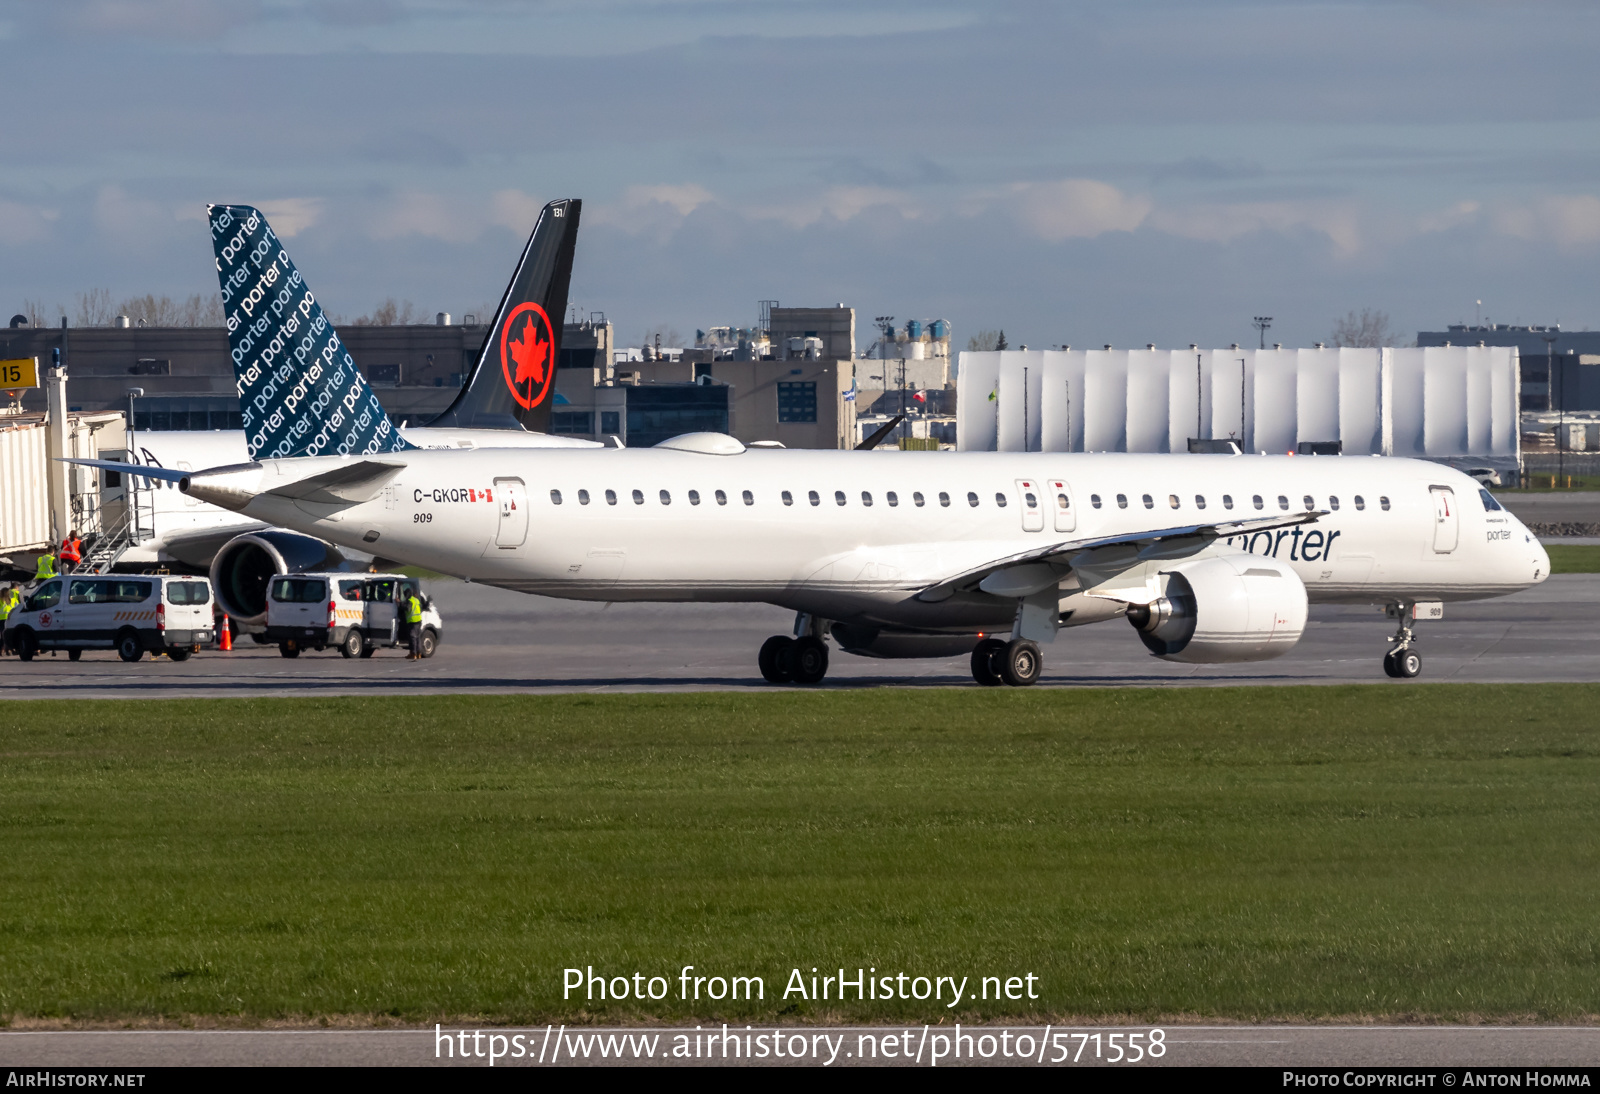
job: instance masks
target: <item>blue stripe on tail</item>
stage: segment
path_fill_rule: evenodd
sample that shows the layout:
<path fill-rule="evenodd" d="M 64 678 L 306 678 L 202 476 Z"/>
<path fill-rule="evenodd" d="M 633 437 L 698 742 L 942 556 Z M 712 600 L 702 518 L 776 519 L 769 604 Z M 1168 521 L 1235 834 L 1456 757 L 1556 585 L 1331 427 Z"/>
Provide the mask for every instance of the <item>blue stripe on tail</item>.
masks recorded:
<path fill-rule="evenodd" d="M 260 211 L 247 206 L 211 205 L 208 210 L 249 455 L 252 460 L 309 456 L 398 452 L 415 447 L 403 439 L 358 370 L 335 331 Z"/>

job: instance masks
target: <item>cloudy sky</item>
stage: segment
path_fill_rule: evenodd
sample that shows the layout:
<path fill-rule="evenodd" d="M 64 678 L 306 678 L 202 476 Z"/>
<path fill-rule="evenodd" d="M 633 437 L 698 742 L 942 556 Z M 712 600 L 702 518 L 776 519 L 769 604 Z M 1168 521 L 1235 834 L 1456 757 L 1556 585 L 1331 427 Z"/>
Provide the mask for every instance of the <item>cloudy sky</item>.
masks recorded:
<path fill-rule="evenodd" d="M 974 329 L 1003 327 L 1014 346 L 1252 342 L 1251 315 L 1275 316 L 1271 339 L 1298 346 L 1327 338 L 1334 318 L 1352 309 L 1384 308 L 1407 336 L 1482 313 L 1497 321 L 1600 325 L 1600 94 L 1591 75 L 1600 22 L 1596 3 L 1202 0 L 1091 3 L 847 0 L 0 0 L 0 96 L 5 118 L 0 174 L 0 310 L 104 287 L 117 296 L 215 291 L 203 210 L 209 200 L 262 206 L 330 312 L 359 315 L 389 296 L 460 314 L 497 299 L 540 204 L 557 196 L 586 200 L 572 298 L 586 310 L 605 310 L 625 344 L 651 328 L 753 323 L 761 297 L 793 305 L 852 304 L 860 316 L 948 317 L 961 345 Z"/>

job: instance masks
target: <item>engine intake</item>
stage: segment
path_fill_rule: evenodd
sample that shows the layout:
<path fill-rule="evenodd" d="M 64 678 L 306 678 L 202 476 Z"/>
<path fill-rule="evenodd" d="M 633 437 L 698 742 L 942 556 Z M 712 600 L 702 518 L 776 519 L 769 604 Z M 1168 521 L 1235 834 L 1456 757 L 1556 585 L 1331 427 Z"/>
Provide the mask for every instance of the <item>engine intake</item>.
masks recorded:
<path fill-rule="evenodd" d="M 1145 645 L 1157 657 L 1183 663 L 1223 663 L 1265 660 L 1283 655 L 1299 641 L 1307 619 L 1308 605 L 1304 583 L 1290 567 L 1276 560 L 1241 553 L 1182 563 L 1167 572 L 1166 594 L 1148 605 L 1130 605 L 1127 615 Z"/>
<path fill-rule="evenodd" d="M 268 583 L 274 575 L 341 568 L 346 560 L 334 546 L 316 538 L 286 531 L 268 530 L 238 536 L 226 543 L 214 556 L 209 575 L 219 605 L 232 619 L 245 626 L 264 624 L 266 619 Z"/>

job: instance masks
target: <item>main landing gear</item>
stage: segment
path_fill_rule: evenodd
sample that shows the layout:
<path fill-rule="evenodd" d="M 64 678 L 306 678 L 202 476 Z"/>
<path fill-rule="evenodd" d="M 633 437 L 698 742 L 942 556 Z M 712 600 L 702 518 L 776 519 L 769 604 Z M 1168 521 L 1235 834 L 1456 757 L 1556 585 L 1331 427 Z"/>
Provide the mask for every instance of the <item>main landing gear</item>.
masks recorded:
<path fill-rule="evenodd" d="M 974 679 L 981 686 L 992 687 L 1004 684 L 1017 687 L 1030 686 L 1038 680 L 1042 670 L 1042 658 L 1038 647 L 1034 642 L 1024 639 L 1003 640 L 995 638 L 987 638 L 978 643 L 971 656 L 971 668 Z"/>
<path fill-rule="evenodd" d="M 1411 645 L 1417 640 L 1410 624 L 1411 605 L 1399 605 L 1395 612 L 1400 620 L 1399 628 L 1391 640 L 1393 645 L 1383 658 L 1383 669 L 1390 678 L 1414 678 L 1420 675 L 1422 664 L 1421 654 Z"/>
<path fill-rule="evenodd" d="M 828 647 L 820 636 L 803 632 L 799 637 L 774 636 L 766 640 L 758 653 L 758 665 L 762 675 L 769 683 L 819 684 L 827 673 L 829 658 Z"/>

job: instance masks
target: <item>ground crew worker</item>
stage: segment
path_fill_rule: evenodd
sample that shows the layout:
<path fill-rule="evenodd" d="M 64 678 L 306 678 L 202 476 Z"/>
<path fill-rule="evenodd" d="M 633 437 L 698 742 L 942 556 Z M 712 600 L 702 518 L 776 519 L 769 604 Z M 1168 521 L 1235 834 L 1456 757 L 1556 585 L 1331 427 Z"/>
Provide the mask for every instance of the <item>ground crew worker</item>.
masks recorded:
<path fill-rule="evenodd" d="M 410 650 L 408 659 L 422 659 L 422 603 L 415 589 L 408 586 L 405 591 L 404 603 Z"/>
<path fill-rule="evenodd" d="M 36 571 L 35 582 L 39 583 L 58 576 L 55 556 L 47 552 L 38 556 Z"/>
<path fill-rule="evenodd" d="M 81 561 L 81 553 L 82 543 L 75 530 L 69 530 L 68 536 L 62 541 L 59 556 L 62 566 L 62 573 L 71 574 Z"/>
<path fill-rule="evenodd" d="M 0 656 L 4 656 L 9 644 L 9 640 L 5 633 L 8 627 L 9 615 L 20 607 L 21 597 L 15 585 L 10 583 L 0 594 Z"/>

